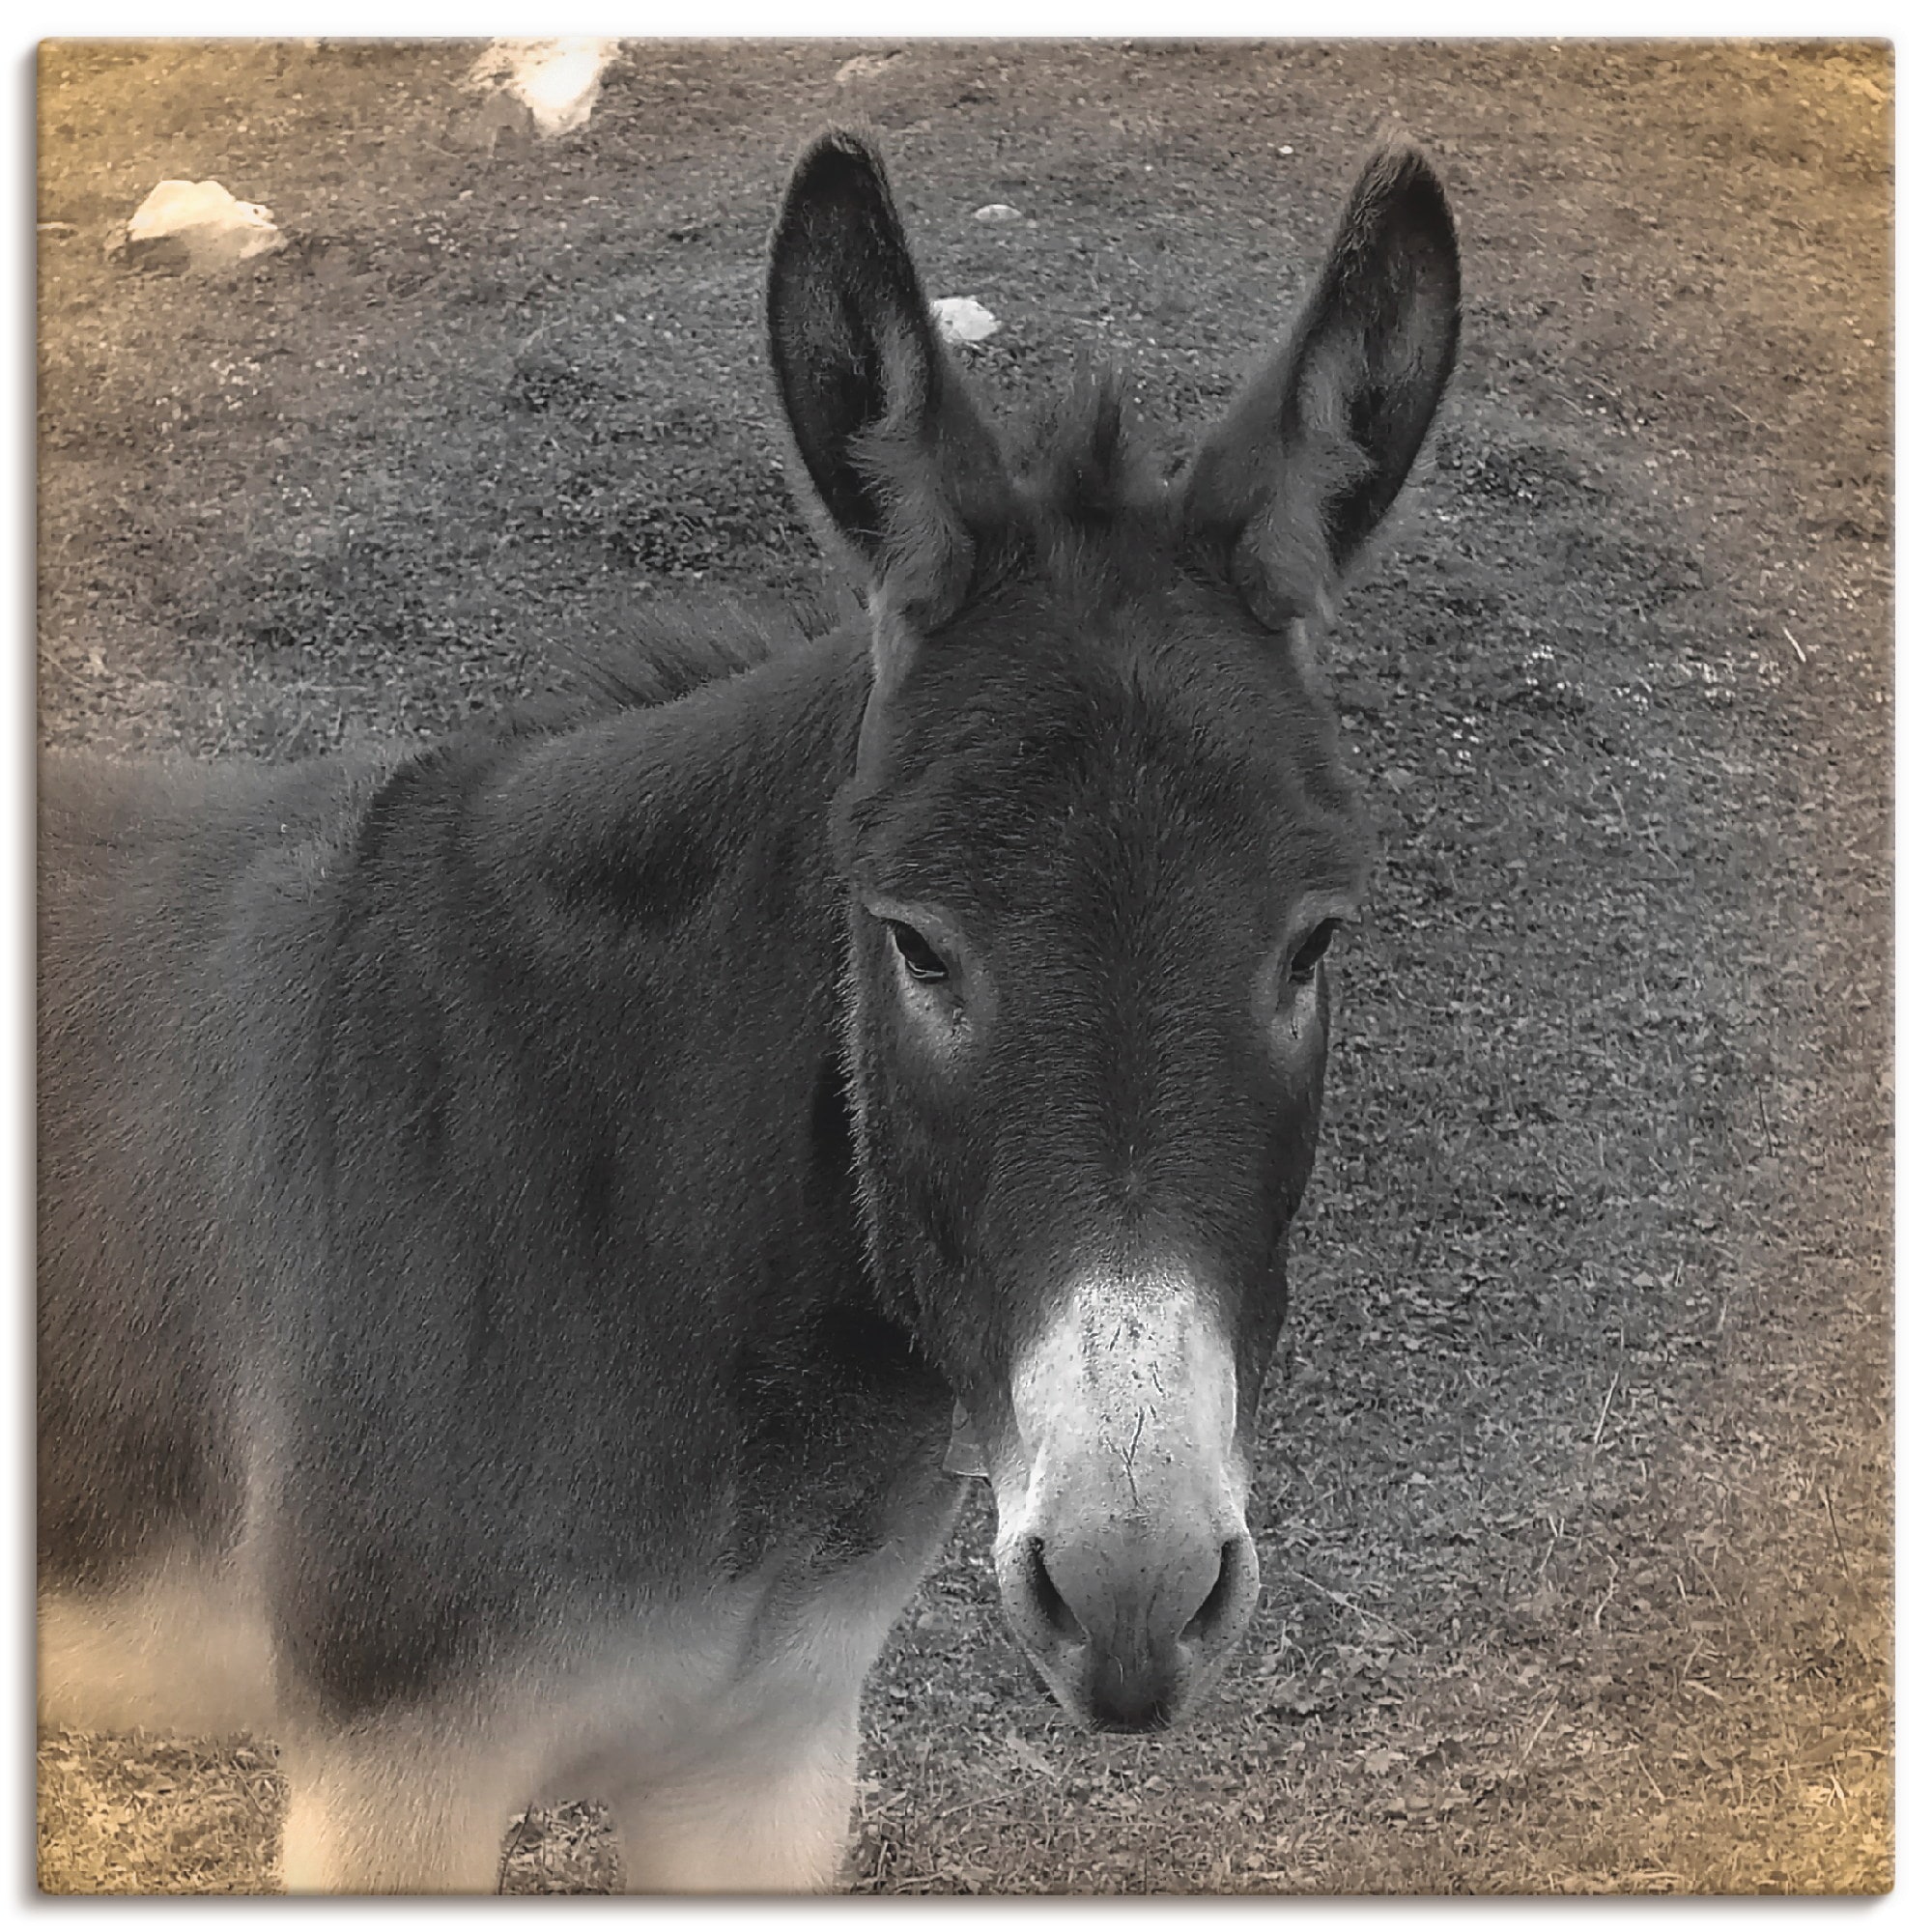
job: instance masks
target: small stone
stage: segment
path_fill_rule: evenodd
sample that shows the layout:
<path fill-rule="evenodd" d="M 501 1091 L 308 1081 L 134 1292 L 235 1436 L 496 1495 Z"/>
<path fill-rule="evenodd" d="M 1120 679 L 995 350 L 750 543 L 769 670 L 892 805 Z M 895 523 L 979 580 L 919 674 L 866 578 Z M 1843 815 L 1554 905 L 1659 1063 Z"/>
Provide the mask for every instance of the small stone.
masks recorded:
<path fill-rule="evenodd" d="M 838 69 L 834 76 L 835 85 L 841 87 L 849 86 L 871 78 L 884 71 L 902 56 L 899 50 L 889 52 L 867 52 L 850 58 Z"/>
<path fill-rule="evenodd" d="M 1009 223 L 1023 219 L 1021 211 L 1009 205 L 1002 203 L 992 203 L 975 211 L 972 218 L 977 221 L 989 224 Z"/>
<path fill-rule="evenodd" d="M 552 137 L 580 128 L 587 122 L 599 97 L 605 73 L 622 52 L 618 41 L 585 37 L 525 40 L 501 39 L 491 42 L 462 83 L 469 92 L 505 97 L 523 104 L 538 135 Z"/>
<path fill-rule="evenodd" d="M 184 251 L 187 268 L 204 272 L 225 269 L 282 250 L 288 244 L 266 206 L 240 201 L 219 182 L 167 180 L 157 184 L 128 221 L 124 236 L 116 237 L 110 250 L 137 260 L 153 252 Z"/>
<path fill-rule="evenodd" d="M 976 298 L 965 296 L 933 299 L 930 309 L 942 336 L 949 341 L 963 344 L 972 344 L 984 340 L 999 329 L 1001 323 Z"/>

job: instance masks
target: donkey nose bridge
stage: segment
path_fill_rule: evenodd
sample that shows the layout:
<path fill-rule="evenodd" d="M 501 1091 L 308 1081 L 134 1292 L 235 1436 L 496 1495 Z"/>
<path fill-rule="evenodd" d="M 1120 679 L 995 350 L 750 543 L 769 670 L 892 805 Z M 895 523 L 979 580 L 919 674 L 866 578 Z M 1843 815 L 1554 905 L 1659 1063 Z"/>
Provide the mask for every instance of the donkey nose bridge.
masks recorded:
<path fill-rule="evenodd" d="M 1012 1410 L 1024 1470 L 1026 1515 L 1058 1509 L 1069 1497 L 1084 1511 L 1132 1523 L 1207 1509 L 1217 1517 L 1239 1516 L 1240 1457 L 1236 1437 L 1237 1388 L 1232 1350 L 1208 1300 L 1182 1276 L 1095 1276 L 1076 1282 L 1013 1370 Z"/>
<path fill-rule="evenodd" d="M 1244 1522 L 1244 1469 L 1236 1435 L 1237 1391 L 1233 1353 L 1210 1299 L 1181 1276 L 1095 1276 L 1073 1285 L 1015 1369 L 1011 1388 L 1019 1449 L 1001 1489 L 1001 1588 L 1024 1639 L 1076 1706 L 1104 1723 L 1138 1728 L 1165 1719 L 1202 1668 L 1218 1656 L 1244 1624 L 1254 1599 L 1255 1555 Z"/>

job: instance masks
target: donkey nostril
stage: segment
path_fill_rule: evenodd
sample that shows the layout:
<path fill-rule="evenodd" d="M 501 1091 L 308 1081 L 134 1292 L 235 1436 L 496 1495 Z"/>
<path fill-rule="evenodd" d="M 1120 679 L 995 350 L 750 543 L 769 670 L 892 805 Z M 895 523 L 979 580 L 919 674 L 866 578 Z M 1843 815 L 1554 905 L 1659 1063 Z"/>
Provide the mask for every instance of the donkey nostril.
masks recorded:
<path fill-rule="evenodd" d="M 1181 1631 L 1181 1640 L 1190 1642 L 1197 1641 L 1208 1634 L 1224 1620 L 1236 1590 L 1241 1556 L 1240 1538 L 1231 1538 L 1223 1547 L 1220 1568 L 1213 1588 Z"/>
<path fill-rule="evenodd" d="M 1031 1595 L 1056 1634 L 1064 1638 L 1075 1640 L 1085 1637 L 1084 1628 L 1054 1583 L 1045 1564 L 1042 1540 L 1035 1537 L 1027 1543 L 1027 1582 Z"/>

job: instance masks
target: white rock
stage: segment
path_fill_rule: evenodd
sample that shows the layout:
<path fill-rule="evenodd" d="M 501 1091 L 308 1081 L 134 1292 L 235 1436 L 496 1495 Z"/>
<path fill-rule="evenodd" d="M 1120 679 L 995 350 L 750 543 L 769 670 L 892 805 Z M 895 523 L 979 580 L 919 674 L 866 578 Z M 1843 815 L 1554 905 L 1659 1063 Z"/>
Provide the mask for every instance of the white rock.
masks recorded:
<path fill-rule="evenodd" d="M 976 298 L 965 296 L 935 299 L 929 305 L 943 338 L 956 343 L 969 344 L 982 341 L 998 330 L 1002 324 Z"/>
<path fill-rule="evenodd" d="M 844 87 L 874 77 L 888 69 L 901 57 L 900 49 L 886 53 L 872 52 L 862 53 L 849 59 L 838 68 L 834 76 L 835 85 Z"/>
<path fill-rule="evenodd" d="M 524 103 L 540 134 L 553 137 L 584 126 L 599 97 L 605 72 L 620 57 L 620 42 L 581 36 L 552 39 L 500 39 L 492 41 L 467 75 L 463 86 L 474 92 L 506 94 Z"/>
<path fill-rule="evenodd" d="M 288 244 L 266 206 L 240 201 L 218 182 L 165 180 L 156 185 L 128 220 L 125 236 L 128 245 L 137 246 L 177 238 L 186 245 L 191 265 L 201 269 L 232 266 L 281 250 Z"/>
<path fill-rule="evenodd" d="M 996 203 L 984 206 L 975 211 L 972 218 L 982 223 L 1005 223 L 1017 221 L 1023 218 L 1021 211 L 1009 205 Z"/>

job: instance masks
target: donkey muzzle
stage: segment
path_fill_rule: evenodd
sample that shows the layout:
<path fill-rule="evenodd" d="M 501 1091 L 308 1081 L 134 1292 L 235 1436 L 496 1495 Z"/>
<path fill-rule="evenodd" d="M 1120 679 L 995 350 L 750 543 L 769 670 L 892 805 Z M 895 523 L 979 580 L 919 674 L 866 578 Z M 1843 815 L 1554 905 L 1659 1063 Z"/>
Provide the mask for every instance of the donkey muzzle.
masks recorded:
<path fill-rule="evenodd" d="M 1256 1603 L 1258 1563 L 1243 1517 L 1245 1471 L 1236 1439 L 1236 1377 L 1231 1350 L 1186 1282 L 1164 1277 L 1083 1281 L 1017 1368 L 1012 1384 L 1016 1443 L 993 1463 L 1001 1523 L 994 1558 L 1003 1597 L 1018 1635 L 1064 1707 L 1096 1729 L 1148 1730 L 1173 1722 L 1238 1636 Z"/>

